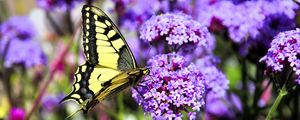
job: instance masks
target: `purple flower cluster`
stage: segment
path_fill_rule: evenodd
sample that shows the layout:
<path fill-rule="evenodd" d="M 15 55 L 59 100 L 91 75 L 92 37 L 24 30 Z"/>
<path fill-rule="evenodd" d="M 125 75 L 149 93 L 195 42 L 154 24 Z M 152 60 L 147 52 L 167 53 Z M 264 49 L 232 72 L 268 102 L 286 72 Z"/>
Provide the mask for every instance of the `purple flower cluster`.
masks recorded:
<path fill-rule="evenodd" d="M 187 64 L 183 57 L 174 53 L 170 53 L 168 54 L 163 54 L 155 56 L 151 59 L 148 62 L 150 66 L 150 73 L 139 85 L 136 89 L 132 89 L 133 94 L 132 95 L 135 100 L 141 105 L 145 112 L 149 112 L 151 116 L 155 119 L 182 119 L 182 112 L 188 112 L 188 117 L 191 119 L 195 119 L 196 111 L 199 111 L 204 104 L 205 83 L 204 78 L 202 74 L 194 64 L 186 65 Z"/>
<path fill-rule="evenodd" d="M 260 59 L 260 61 L 266 63 L 266 64 L 270 69 L 271 71 L 278 72 L 282 71 L 284 66 L 287 65 L 289 65 L 293 70 L 294 71 L 297 78 L 296 79 L 296 83 L 297 81 L 299 85 L 300 83 L 300 61 L 299 57 L 300 49 L 300 29 L 297 28 L 296 30 L 287 31 L 279 33 L 273 40 L 271 43 L 271 49 L 270 47 L 266 55 Z"/>
<path fill-rule="evenodd" d="M 113 0 L 115 3 L 115 12 L 117 12 L 120 18 L 119 19 L 120 24 L 122 28 L 128 29 L 132 31 L 136 31 L 139 26 L 145 21 L 152 16 L 152 15 L 156 13 L 153 11 L 157 11 L 159 8 L 154 6 L 159 6 L 159 1 L 157 0 L 146 0 L 148 1 L 140 0 L 135 1 L 127 0 Z M 132 6 L 133 7 L 128 7 L 128 6 Z"/>
<path fill-rule="evenodd" d="M 36 0 L 37 5 L 42 8 L 46 10 L 52 10 L 56 8 L 60 8 L 64 10 L 72 8 L 77 4 L 84 1 L 85 0 Z"/>
<path fill-rule="evenodd" d="M 1 38 L 2 36 L 1 40 L 7 41 L 8 40 L 11 38 L 22 40 L 28 40 L 34 37 L 36 33 L 34 29 L 32 29 L 32 25 L 33 26 L 28 18 L 24 16 L 14 16 L 12 17 L 3 23 L 2 24 L 0 27 L 0 31 L 2 35 Z"/>
<path fill-rule="evenodd" d="M 229 81 L 226 77 L 223 72 L 216 67 L 216 65 L 218 62 L 218 58 L 217 58 L 213 56 L 205 56 L 205 57 L 198 59 L 197 58 L 196 64 L 199 69 L 203 75 L 205 79 L 206 83 L 206 88 L 207 92 L 213 95 L 217 98 L 225 97 L 226 91 L 229 87 Z"/>
<path fill-rule="evenodd" d="M 149 59 L 153 56 L 159 54 L 164 54 L 168 53 L 175 52 L 186 57 L 188 62 L 196 58 L 207 54 L 211 54 L 215 47 L 215 43 L 216 41 L 213 35 L 211 35 L 206 27 L 202 26 L 197 22 L 193 20 L 190 16 L 183 14 L 174 14 L 168 13 L 157 16 L 154 16 L 142 25 L 139 34 L 142 40 L 135 38 L 137 39 L 131 39 L 135 41 L 133 45 L 129 40 L 129 45 L 133 47 L 138 47 L 133 49 L 133 53 L 141 59 L 145 61 Z M 140 49 L 142 49 L 145 51 L 149 51 L 148 54 L 141 53 Z M 149 42 L 152 48 L 153 47 L 156 49 L 149 48 Z"/>
<path fill-rule="evenodd" d="M 205 98 L 206 102 L 206 110 L 205 112 L 206 120 L 210 120 L 212 116 L 215 117 L 230 118 L 234 118 L 234 111 L 230 110 L 231 108 L 232 110 L 232 102 L 227 99 L 226 97 L 228 97 L 226 93 L 229 87 L 229 81 L 226 77 L 224 73 L 215 66 L 219 63 L 219 59 L 215 56 L 209 55 L 210 56 L 206 56 L 199 59 L 197 59 L 196 64 L 199 69 L 203 75 L 205 79 L 207 93 Z"/>
<path fill-rule="evenodd" d="M 217 97 L 214 94 L 209 92 L 206 97 L 206 105 L 205 116 L 205 120 L 225 119 L 230 120 L 236 120 L 237 118 L 237 113 L 241 112 L 242 110 L 242 104 L 240 100 L 237 96 L 233 94 L 229 94 L 222 97 L 223 98 Z"/>
<path fill-rule="evenodd" d="M 12 67 L 13 64 L 23 63 L 27 68 L 37 65 L 45 65 L 47 60 L 46 61 L 46 57 L 43 51 L 38 42 L 32 40 L 28 41 L 15 40 L 11 40 L 9 44 L 5 58 L 5 66 L 8 67 Z"/>
<path fill-rule="evenodd" d="M 12 67 L 13 64 L 24 64 L 27 68 L 31 67 L 35 65 L 42 65 L 46 64 L 47 60 L 45 55 L 40 46 L 38 42 L 33 40 L 35 35 L 35 31 L 33 28 L 33 26 L 28 18 L 25 17 L 15 16 L 4 22 L 0 27 L 1 34 L 0 43 L 0 56 L 4 59 L 4 63 L 5 67 Z"/>
<path fill-rule="evenodd" d="M 207 5 L 203 4 L 203 2 L 199 2 L 198 5 L 201 7 L 196 11 L 199 11 L 198 18 L 199 21 L 206 25 L 211 25 L 214 19 L 218 19 L 221 23 L 223 25 L 227 27 L 229 32 L 230 37 L 234 42 L 239 43 L 243 42 L 248 36 L 252 38 L 257 38 L 259 35 L 261 30 L 265 28 L 265 22 L 270 16 L 275 15 L 281 15 L 281 19 L 294 19 L 295 15 L 295 11 L 294 10 L 298 8 L 298 5 L 292 1 L 284 1 L 280 0 L 266 1 L 258 0 L 260 1 L 247 1 L 236 4 L 231 1 L 222 1 L 216 2 L 212 4 L 206 3 Z"/>
<path fill-rule="evenodd" d="M 163 14 L 158 16 L 154 16 L 152 17 L 147 21 L 143 24 L 140 30 L 141 35 L 140 36 L 141 39 L 146 40 L 150 42 L 153 42 L 161 40 L 166 40 L 169 45 L 181 45 L 187 43 L 194 43 L 199 44 L 205 46 L 207 43 L 207 38 L 209 34 L 208 29 L 192 19 L 191 16 L 190 16 L 183 14 L 172 14 L 166 13 L 168 14 Z"/>
<path fill-rule="evenodd" d="M 159 0 L 111 0 L 116 3 L 115 4 L 115 10 L 119 15 L 120 19 L 120 23 L 123 28 L 126 28 L 132 30 L 137 30 L 141 24 L 151 17 L 157 13 L 181 12 L 186 13 L 191 13 L 192 11 L 191 7 L 192 1 L 193 0 L 183 0 L 171 1 L 167 0 L 163 1 Z"/>

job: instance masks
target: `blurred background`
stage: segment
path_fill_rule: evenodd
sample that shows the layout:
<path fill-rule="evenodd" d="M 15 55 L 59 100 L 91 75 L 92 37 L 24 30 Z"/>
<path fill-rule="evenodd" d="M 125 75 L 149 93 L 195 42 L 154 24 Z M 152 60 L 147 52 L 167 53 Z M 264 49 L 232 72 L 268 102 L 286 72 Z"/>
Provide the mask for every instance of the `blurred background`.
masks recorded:
<path fill-rule="evenodd" d="M 272 83 L 268 77 L 264 77 L 264 65 L 259 62 L 260 58 L 266 54 L 271 41 L 276 34 L 283 31 L 295 29 L 299 26 L 299 5 L 296 1 L 280 2 L 280 0 L 257 1 L 235 0 L 222 1 L 216 0 L 112 0 L 0 0 L 0 119 L 21 120 L 25 119 L 42 120 L 56 120 L 65 119 L 81 107 L 74 102 L 67 102 L 59 104 L 60 100 L 66 96 L 72 89 L 73 77 L 78 65 L 85 61 L 82 47 L 81 16 L 81 9 L 84 4 L 92 4 L 100 8 L 110 16 L 120 29 L 127 41 L 137 60 L 138 66 L 145 66 L 150 56 L 156 54 L 150 46 L 139 38 L 141 25 L 153 16 L 165 13 L 179 12 L 189 15 L 196 21 L 206 26 L 213 38 L 208 47 L 203 49 L 199 58 L 203 58 L 202 52 L 217 57 L 217 67 L 225 77 L 215 79 L 227 79 L 226 96 L 221 99 L 206 99 L 210 102 L 199 113 L 198 119 L 264 119 L 278 92 L 276 85 Z M 97 105 L 86 115 L 79 113 L 75 114 L 71 119 L 88 119 L 111 120 L 119 119 L 136 120 L 151 119 L 150 115 L 144 113 L 142 109 L 131 96 L 130 88 Z M 279 119 L 299 119 L 299 86 L 283 101 L 276 115 Z"/>

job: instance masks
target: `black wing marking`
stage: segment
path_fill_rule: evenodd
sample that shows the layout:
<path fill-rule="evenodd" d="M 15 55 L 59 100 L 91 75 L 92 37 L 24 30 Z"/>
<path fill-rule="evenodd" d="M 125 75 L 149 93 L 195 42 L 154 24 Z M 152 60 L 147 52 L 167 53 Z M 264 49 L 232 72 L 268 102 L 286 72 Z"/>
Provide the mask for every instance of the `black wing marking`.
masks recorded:
<path fill-rule="evenodd" d="M 96 95 L 95 94 L 92 90 L 89 89 L 89 84 L 88 80 L 90 79 L 90 76 L 94 69 L 94 65 L 92 65 L 87 62 L 86 63 L 78 67 L 78 72 L 75 73 L 74 78 L 73 89 L 71 93 L 64 98 L 63 98 L 61 102 L 63 102 L 70 99 L 74 100 L 80 104 L 81 104 L 88 99 L 92 98 Z"/>

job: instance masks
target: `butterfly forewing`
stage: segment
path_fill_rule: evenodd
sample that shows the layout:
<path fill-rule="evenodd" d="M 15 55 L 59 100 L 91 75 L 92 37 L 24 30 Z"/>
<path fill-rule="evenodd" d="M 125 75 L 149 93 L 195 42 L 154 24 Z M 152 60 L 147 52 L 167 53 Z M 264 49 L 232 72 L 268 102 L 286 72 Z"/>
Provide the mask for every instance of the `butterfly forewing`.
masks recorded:
<path fill-rule="evenodd" d="M 126 71 L 131 69 L 136 68 L 136 64 L 129 47 L 128 46 L 118 29 L 112 21 L 104 12 L 99 9 L 95 7 L 85 5 L 82 10 L 83 28 L 83 45 L 84 51 L 87 61 L 91 63 L 91 64 L 104 66 L 116 69 L 123 71 Z"/>

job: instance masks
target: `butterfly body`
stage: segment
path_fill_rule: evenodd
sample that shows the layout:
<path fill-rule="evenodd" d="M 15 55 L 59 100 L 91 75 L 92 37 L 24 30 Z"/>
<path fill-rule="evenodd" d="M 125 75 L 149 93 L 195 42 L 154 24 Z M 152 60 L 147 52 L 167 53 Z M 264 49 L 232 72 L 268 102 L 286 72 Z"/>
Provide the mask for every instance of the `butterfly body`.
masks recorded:
<path fill-rule="evenodd" d="M 103 100 L 108 97 L 117 93 L 125 89 L 129 86 L 136 86 L 142 79 L 145 75 L 148 75 L 149 71 L 149 69 L 145 68 L 136 68 L 122 73 L 116 76 L 112 79 L 101 84 L 102 88 L 103 87 L 98 93 L 98 95 L 96 95 L 98 100 Z"/>
<path fill-rule="evenodd" d="M 85 113 L 94 106 L 106 98 L 111 96 L 125 89 L 130 86 L 136 86 L 145 76 L 149 74 L 149 68 L 137 68 L 135 60 L 132 53 L 125 40 L 116 26 L 108 16 L 102 11 L 98 8 L 89 5 L 85 5 L 82 9 L 83 29 L 83 47 L 86 59 L 85 63 L 79 66 L 74 76 L 73 90 L 70 94 L 65 97 L 62 101 L 69 100 L 75 100 L 77 103 L 82 105 L 82 109 L 84 113 Z"/>

